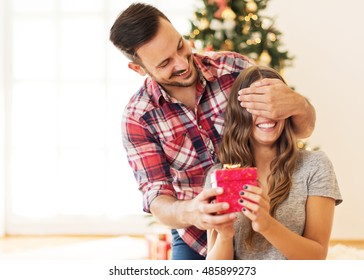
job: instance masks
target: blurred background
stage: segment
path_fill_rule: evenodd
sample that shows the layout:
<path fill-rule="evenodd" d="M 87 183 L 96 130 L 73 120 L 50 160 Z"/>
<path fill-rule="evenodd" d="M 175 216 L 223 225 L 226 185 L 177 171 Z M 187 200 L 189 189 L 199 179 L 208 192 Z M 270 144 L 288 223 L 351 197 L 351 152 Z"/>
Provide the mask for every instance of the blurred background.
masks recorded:
<path fill-rule="evenodd" d="M 142 198 L 126 158 L 121 140 L 120 123 L 124 106 L 143 81 L 142 77 L 128 69 L 126 59 L 108 40 L 109 30 L 117 15 L 133 1 L 122 0 L 2 0 L 0 6 L 1 29 L 0 36 L 0 235 L 105 235 L 142 234 L 148 231 L 149 220 L 142 213 Z M 314 0 L 296 1 L 269 0 L 262 14 L 274 18 L 274 25 L 280 32 L 281 50 L 287 50 L 294 59 L 281 70 L 288 83 L 309 99 L 316 109 L 317 121 L 315 130 L 307 145 L 325 151 L 333 163 L 344 200 L 343 204 L 336 208 L 332 240 L 364 240 L 364 221 L 360 214 L 364 212 L 364 187 L 362 179 L 364 152 L 363 110 L 364 102 L 364 88 L 363 84 L 364 60 L 360 50 L 364 49 L 364 34 L 361 14 L 364 7 L 363 1 Z M 196 10 L 204 6 L 204 0 L 186 0 L 180 2 L 163 0 L 143 1 L 157 6 L 168 16 L 181 34 L 189 36 Z"/>

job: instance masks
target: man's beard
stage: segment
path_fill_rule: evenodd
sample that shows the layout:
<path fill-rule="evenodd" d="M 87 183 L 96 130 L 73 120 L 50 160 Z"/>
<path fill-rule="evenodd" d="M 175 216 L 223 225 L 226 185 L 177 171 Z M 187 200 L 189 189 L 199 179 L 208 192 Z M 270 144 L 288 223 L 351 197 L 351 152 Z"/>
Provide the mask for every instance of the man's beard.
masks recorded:
<path fill-rule="evenodd" d="M 196 76 L 192 81 L 186 82 L 170 81 L 172 82 L 158 82 L 161 86 L 165 87 L 166 86 L 185 87 L 189 87 L 195 84 L 197 77 L 197 76 L 194 69 L 191 69 L 191 73 L 187 78 L 188 80 L 191 76 L 196 75 Z M 179 74 L 177 73 L 181 73 L 181 71 L 177 71 L 179 72 L 174 73 L 171 77 L 172 77 Z M 182 72 L 184 72 L 183 70 Z"/>
<path fill-rule="evenodd" d="M 173 81 L 172 79 L 173 77 L 185 72 L 185 70 L 180 70 L 175 72 L 170 76 L 169 80 L 172 80 L 170 81 L 162 81 L 158 79 L 151 73 L 145 68 L 144 69 L 147 74 L 159 84 L 163 87 L 189 87 L 195 84 L 198 74 L 197 76 L 197 71 L 194 65 L 193 61 L 191 61 L 193 62 L 188 64 L 191 65 L 191 73 L 189 77 L 187 77 L 188 80 L 191 76 L 195 75 L 195 78 L 191 81 L 187 82 L 183 82 Z M 192 59 L 192 55 L 190 55 L 188 59 L 189 59 L 189 63 Z"/>

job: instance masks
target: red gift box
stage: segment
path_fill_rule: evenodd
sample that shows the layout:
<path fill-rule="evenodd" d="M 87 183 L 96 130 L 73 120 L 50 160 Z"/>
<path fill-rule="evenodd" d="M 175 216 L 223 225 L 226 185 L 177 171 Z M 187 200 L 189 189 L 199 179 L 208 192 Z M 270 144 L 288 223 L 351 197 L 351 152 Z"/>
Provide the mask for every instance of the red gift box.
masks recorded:
<path fill-rule="evenodd" d="M 170 259 L 171 251 L 171 236 L 168 234 L 159 234 L 157 235 L 151 235 L 147 236 L 148 248 L 148 259 L 151 260 L 166 260 Z"/>
<path fill-rule="evenodd" d="M 223 194 L 216 196 L 215 202 L 228 202 L 230 206 L 227 210 L 220 212 L 219 214 L 235 212 L 241 212 L 243 206 L 239 204 L 240 197 L 240 193 L 243 189 L 244 185 L 252 185 L 257 186 L 257 172 L 256 168 L 250 167 L 248 168 L 243 168 L 221 169 L 215 170 L 211 175 L 211 181 L 212 187 L 220 187 L 224 189 Z"/>

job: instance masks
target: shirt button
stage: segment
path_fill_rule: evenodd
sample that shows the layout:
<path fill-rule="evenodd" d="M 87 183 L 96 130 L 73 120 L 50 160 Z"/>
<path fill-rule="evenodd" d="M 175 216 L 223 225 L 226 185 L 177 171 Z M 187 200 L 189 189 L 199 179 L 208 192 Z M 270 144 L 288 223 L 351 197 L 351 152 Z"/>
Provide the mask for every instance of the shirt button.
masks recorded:
<path fill-rule="evenodd" d="M 199 130 L 202 130 L 202 125 L 200 125 L 198 126 Z"/>
<path fill-rule="evenodd" d="M 212 150 L 210 150 L 210 154 L 213 155 L 214 153 L 214 151 Z"/>

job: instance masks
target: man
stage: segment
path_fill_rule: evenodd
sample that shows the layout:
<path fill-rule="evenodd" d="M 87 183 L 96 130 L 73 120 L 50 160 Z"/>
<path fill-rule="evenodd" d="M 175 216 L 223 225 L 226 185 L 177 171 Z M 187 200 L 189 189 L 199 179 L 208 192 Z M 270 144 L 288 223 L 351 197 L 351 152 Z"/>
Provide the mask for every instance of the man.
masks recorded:
<path fill-rule="evenodd" d="M 138 3 L 131 5 L 119 15 L 111 29 L 110 39 L 117 48 L 130 59 L 129 68 L 141 75 L 147 75 L 144 85 L 131 99 L 125 110 L 122 123 L 123 141 L 130 164 L 143 194 L 144 211 L 153 214 L 159 221 L 172 229 L 172 259 L 204 259 L 207 251 L 206 244 L 206 230 L 221 224 L 234 222 L 236 214 L 215 215 L 215 213 L 229 207 L 227 203 L 209 203 L 213 198 L 222 192 L 221 188 L 202 190 L 205 173 L 217 160 L 216 153 L 224 126 L 224 112 L 231 86 L 239 72 L 254 63 L 247 58 L 237 53 L 228 52 L 201 54 L 193 54 L 190 46 L 176 30 L 165 15 L 153 6 Z M 293 91 L 278 79 L 266 79 L 242 91 L 239 98 L 241 105 L 254 114 L 273 119 L 281 119 L 292 116 L 295 131 L 299 137 L 304 138 L 311 134 L 315 123 L 315 110 L 304 97 Z"/>

